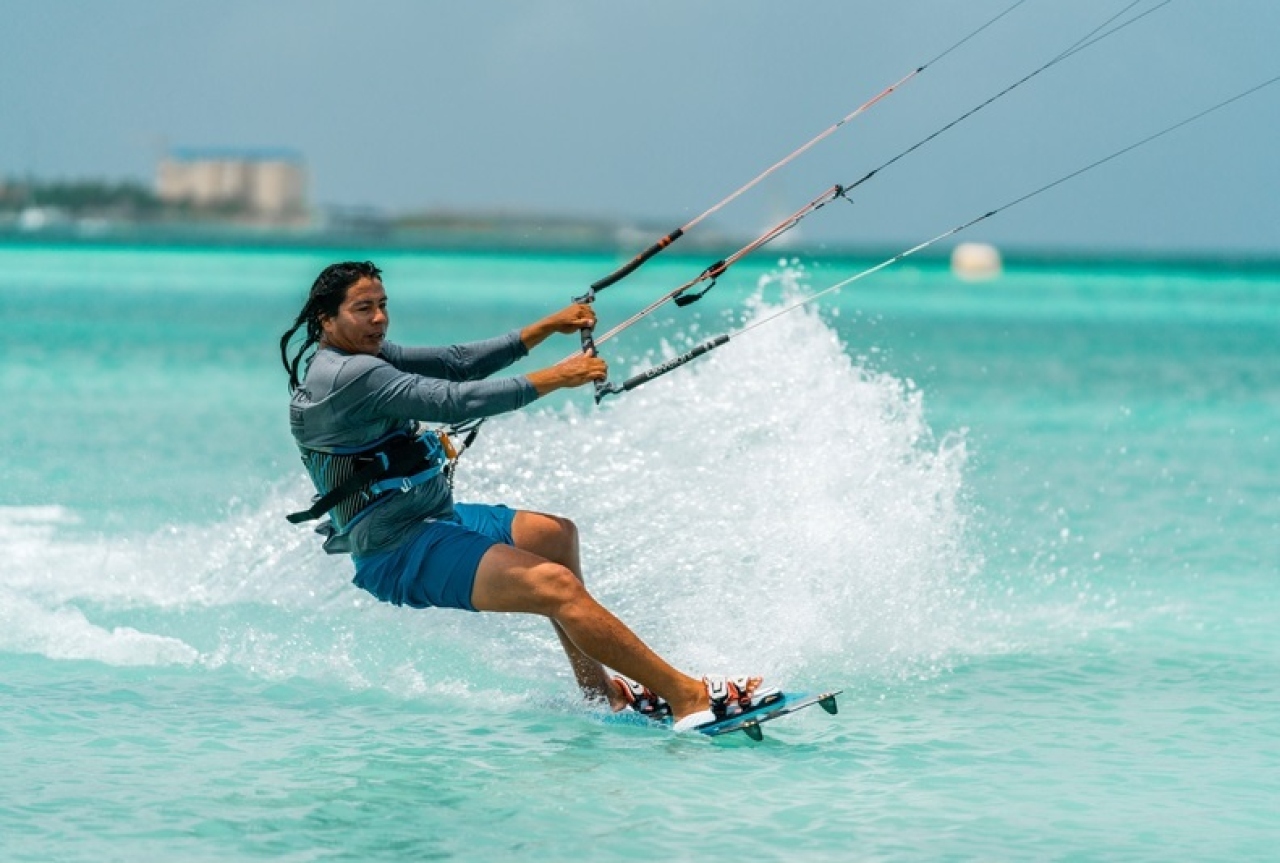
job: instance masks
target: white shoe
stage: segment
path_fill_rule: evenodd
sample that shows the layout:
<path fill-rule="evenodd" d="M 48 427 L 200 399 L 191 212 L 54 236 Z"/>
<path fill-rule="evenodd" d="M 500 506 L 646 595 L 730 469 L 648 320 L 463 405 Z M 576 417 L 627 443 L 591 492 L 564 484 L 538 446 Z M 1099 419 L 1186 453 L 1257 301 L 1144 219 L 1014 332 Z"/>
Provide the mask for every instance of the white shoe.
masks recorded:
<path fill-rule="evenodd" d="M 781 690 L 776 687 L 766 687 L 762 685 L 762 678 L 741 676 L 730 678 L 723 675 L 706 675 L 703 679 L 710 701 L 709 709 L 690 714 L 675 722 L 672 728 L 676 731 L 689 731 L 760 709 L 779 700 L 782 696 Z"/>

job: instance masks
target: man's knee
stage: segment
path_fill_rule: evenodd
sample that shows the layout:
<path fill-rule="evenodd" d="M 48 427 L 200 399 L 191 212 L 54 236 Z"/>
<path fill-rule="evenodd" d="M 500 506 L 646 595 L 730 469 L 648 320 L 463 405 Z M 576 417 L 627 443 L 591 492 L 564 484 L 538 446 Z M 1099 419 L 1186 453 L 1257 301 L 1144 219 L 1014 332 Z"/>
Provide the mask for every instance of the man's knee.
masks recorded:
<path fill-rule="evenodd" d="M 533 575 L 535 580 L 537 593 L 549 612 L 553 615 L 581 600 L 587 596 L 585 588 L 576 575 L 567 567 L 561 564 L 548 561 L 537 566 Z"/>

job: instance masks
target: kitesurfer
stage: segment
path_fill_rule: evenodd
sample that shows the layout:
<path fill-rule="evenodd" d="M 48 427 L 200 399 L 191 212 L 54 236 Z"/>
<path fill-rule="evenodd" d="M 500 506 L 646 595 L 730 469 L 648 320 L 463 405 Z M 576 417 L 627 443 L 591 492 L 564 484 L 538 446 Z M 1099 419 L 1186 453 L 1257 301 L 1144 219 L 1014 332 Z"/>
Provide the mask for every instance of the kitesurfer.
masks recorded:
<path fill-rule="evenodd" d="M 585 696 L 659 717 L 670 715 L 678 728 L 691 728 L 754 708 L 777 697 L 778 689 L 762 687 L 760 678 L 692 677 L 669 665 L 589 593 L 583 582 L 576 525 L 564 517 L 495 505 L 455 503 L 444 471 L 449 459 L 447 439 L 419 431 L 418 423 L 456 423 L 516 410 L 551 392 L 605 379 L 608 370 L 602 358 L 582 354 L 522 376 L 490 379 L 554 334 L 573 334 L 596 323 L 592 306 L 577 302 L 528 326 L 491 339 L 446 347 L 402 347 L 386 340 L 390 317 L 380 269 L 370 262 L 345 262 L 328 266 L 313 283 L 307 302 L 281 341 L 281 355 L 291 380 L 291 429 L 318 494 L 310 510 L 289 517 L 297 523 L 328 514 L 326 551 L 351 553 L 356 569 L 354 583 L 381 600 L 398 605 L 537 614 L 550 619 Z M 306 337 L 291 358 L 289 344 L 300 329 Z M 625 677 L 610 677 L 607 666 Z"/>

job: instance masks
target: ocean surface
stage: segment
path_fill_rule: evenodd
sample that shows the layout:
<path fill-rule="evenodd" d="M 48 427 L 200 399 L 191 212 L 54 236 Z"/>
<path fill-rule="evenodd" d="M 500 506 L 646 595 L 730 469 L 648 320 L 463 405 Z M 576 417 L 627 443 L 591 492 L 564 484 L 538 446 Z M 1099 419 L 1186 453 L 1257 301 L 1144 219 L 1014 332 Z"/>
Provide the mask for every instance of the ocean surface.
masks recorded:
<path fill-rule="evenodd" d="M 1276 860 L 1280 833 L 1280 272 L 1128 265 L 1010 267 L 999 281 L 963 284 L 940 263 L 902 264 L 758 328 L 695 363 L 598 408 L 580 391 L 490 422 L 458 472 L 458 497 L 567 514 L 581 526 L 588 582 L 601 599 L 675 664 L 693 672 L 756 672 L 789 689 L 844 688 L 838 717 L 814 710 L 768 725 L 764 742 L 691 736 L 614 721 L 579 699 L 549 626 L 537 619 L 382 606 L 350 584 L 352 567 L 282 517 L 311 495 L 287 431 L 287 389 L 276 345 L 321 266 L 363 250 L 286 251 L 4 246 L 0 261 L 0 861 L 785 860 Z M 554 310 L 620 261 L 612 256 L 381 253 L 397 342 L 438 343 L 495 335 Z M 603 348 L 617 378 L 849 276 L 870 262 L 768 257 L 733 269 L 700 305 L 659 313 Z M 701 270 L 708 261 L 661 257 L 599 298 L 605 328 Z M 576 341 L 563 337 L 539 348 L 523 368 L 556 362 Z"/>

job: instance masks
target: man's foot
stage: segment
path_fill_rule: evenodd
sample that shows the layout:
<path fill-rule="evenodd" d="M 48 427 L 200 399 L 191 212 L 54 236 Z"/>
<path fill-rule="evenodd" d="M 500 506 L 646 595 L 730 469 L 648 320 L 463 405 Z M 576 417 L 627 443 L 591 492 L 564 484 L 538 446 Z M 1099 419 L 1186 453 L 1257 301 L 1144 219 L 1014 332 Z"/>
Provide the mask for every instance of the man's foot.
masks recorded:
<path fill-rule="evenodd" d="M 781 690 L 776 687 L 766 687 L 762 685 L 762 678 L 742 676 L 731 678 L 721 675 L 708 675 L 703 678 L 708 700 L 708 708 L 681 716 L 674 724 L 674 730 L 679 731 L 693 730 L 709 724 L 756 710 L 778 701 L 782 696 Z"/>
<path fill-rule="evenodd" d="M 657 720 L 672 716 L 671 706 L 663 699 L 641 684 L 616 675 L 611 681 L 621 698 L 611 699 L 616 709 L 629 708 L 649 718 Z"/>

